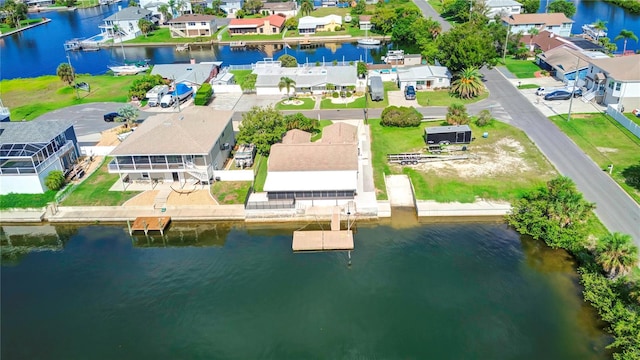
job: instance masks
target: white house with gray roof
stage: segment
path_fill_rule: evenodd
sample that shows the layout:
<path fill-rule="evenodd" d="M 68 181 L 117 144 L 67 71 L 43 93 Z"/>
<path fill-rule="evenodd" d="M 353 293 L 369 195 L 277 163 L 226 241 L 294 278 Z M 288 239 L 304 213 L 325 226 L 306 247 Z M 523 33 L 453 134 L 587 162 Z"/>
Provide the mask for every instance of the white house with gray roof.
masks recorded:
<path fill-rule="evenodd" d="M 509 16 L 513 14 L 520 14 L 522 10 L 522 4 L 516 1 L 512 0 L 485 0 L 484 3 L 488 11 L 486 15 L 489 19 L 493 19 L 496 15 L 501 17 L 505 16 Z"/>
<path fill-rule="evenodd" d="M 104 19 L 104 24 L 99 26 L 102 33 L 106 36 L 114 39 L 114 42 L 118 42 L 130 40 L 142 35 L 142 32 L 138 25 L 139 20 L 144 19 L 152 22 L 156 22 L 152 12 L 147 9 L 139 7 L 127 7 Z"/>
<path fill-rule="evenodd" d="M 397 68 L 397 82 L 400 89 L 404 91 L 404 88 L 409 85 L 413 86 L 418 90 L 445 88 L 450 87 L 451 74 L 447 68 L 442 66 L 422 65 Z"/>
<path fill-rule="evenodd" d="M 59 170 L 65 173 L 72 169 L 79 155 L 79 149 L 72 121 L 54 120 L 38 120 L 29 122 L 0 122 L 0 195 L 11 193 L 43 193 L 48 190 L 44 181 L 50 171 Z"/>
<path fill-rule="evenodd" d="M 199 86 L 215 77 L 219 73 L 222 62 L 202 62 L 204 63 L 190 64 L 157 64 L 152 68 L 151 75 L 159 75 L 166 79 L 176 83 L 187 83 L 191 85 Z"/>
<path fill-rule="evenodd" d="M 355 65 L 333 66 L 302 66 L 291 68 L 281 67 L 278 62 L 274 62 L 274 66 L 254 67 L 253 73 L 257 74 L 256 85 L 256 91 L 257 95 L 287 95 L 287 88 L 279 89 L 278 85 L 283 77 L 287 77 L 291 79 L 295 82 L 295 92 L 300 93 L 304 93 L 321 94 L 329 89 L 332 90 L 346 90 L 350 87 L 354 87 L 358 86 L 357 69 Z"/>
<path fill-rule="evenodd" d="M 175 182 L 183 186 L 188 183 L 209 183 L 216 177 L 215 172 L 222 169 L 235 143 L 235 139 L 231 119 L 233 112 L 214 110 L 208 106 L 187 107 L 181 112 L 160 114 L 149 117 L 129 136 L 110 153 L 114 158 L 108 165 L 108 172 L 119 174 L 124 186 L 131 182 L 148 182 L 152 185 L 156 182 Z"/>
<path fill-rule="evenodd" d="M 627 109 L 640 108 L 640 54 L 635 55 L 609 58 L 589 59 L 589 65 L 585 79 L 588 92 L 595 91 L 595 95 L 602 95 L 602 103 L 606 105 L 613 104 L 621 104 Z"/>

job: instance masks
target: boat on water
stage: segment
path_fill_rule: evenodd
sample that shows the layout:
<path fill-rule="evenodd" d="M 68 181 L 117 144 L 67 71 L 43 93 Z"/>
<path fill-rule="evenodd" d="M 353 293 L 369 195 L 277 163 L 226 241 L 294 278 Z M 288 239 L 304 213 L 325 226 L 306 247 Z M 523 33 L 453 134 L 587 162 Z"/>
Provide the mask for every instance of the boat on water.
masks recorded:
<path fill-rule="evenodd" d="M 246 46 L 245 42 L 241 41 L 231 41 L 229 44 L 230 47 L 233 48 L 244 48 Z"/>
<path fill-rule="evenodd" d="M 381 41 L 380 40 L 368 37 L 368 29 L 366 29 L 365 32 L 365 37 L 361 39 L 358 39 L 357 42 L 359 45 L 372 46 L 380 45 L 381 43 Z"/>
<path fill-rule="evenodd" d="M 133 63 L 127 64 L 120 66 L 109 66 L 108 68 L 116 75 L 135 75 L 146 71 L 150 69 L 148 61 L 141 61 Z"/>
<path fill-rule="evenodd" d="M 594 24 L 584 24 L 582 27 L 583 33 L 588 36 L 596 40 L 607 36 L 607 32 L 603 30 L 597 29 L 596 29 Z"/>
<path fill-rule="evenodd" d="M 64 42 L 63 46 L 64 46 L 65 51 L 75 51 L 82 50 L 82 41 L 83 40 L 75 38 L 77 39 L 72 39 Z"/>
<path fill-rule="evenodd" d="M 404 50 L 388 50 L 387 55 L 382 57 L 382 59 L 385 63 L 390 64 L 396 64 L 400 63 L 400 64 L 404 63 Z"/>

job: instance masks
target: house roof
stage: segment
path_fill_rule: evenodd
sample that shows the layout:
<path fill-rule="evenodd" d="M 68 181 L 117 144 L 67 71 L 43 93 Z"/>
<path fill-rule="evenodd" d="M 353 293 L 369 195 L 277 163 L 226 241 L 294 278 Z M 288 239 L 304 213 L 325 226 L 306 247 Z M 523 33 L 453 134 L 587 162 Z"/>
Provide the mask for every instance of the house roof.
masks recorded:
<path fill-rule="evenodd" d="M 153 13 L 151 11 L 144 8 L 136 7 L 127 7 L 104 19 L 106 21 L 119 21 L 138 20 L 149 16 Z"/>
<path fill-rule="evenodd" d="M 338 15 L 332 15 L 328 15 L 323 17 L 306 16 L 299 19 L 298 29 L 305 28 L 314 28 L 314 29 L 318 26 L 323 26 L 329 24 L 333 22 L 337 24 L 342 24 L 342 17 Z"/>
<path fill-rule="evenodd" d="M 485 0 L 485 5 L 490 8 L 497 8 L 506 7 L 521 6 L 522 4 L 516 1 L 512 0 Z"/>
<path fill-rule="evenodd" d="M 335 144 L 316 142 L 317 143 L 297 144 L 275 144 L 272 146 L 268 161 L 268 172 L 293 171 L 337 171 L 358 170 L 358 149 L 357 144 Z"/>
<path fill-rule="evenodd" d="M 170 155 L 193 154 L 205 154 L 210 152 L 231 120 L 232 111 L 221 111 L 203 106 L 186 107 L 181 113 L 163 113 L 151 116 L 144 121 L 134 132 L 112 151 L 111 155 Z"/>
<path fill-rule="evenodd" d="M 323 129 L 322 133 L 322 137 L 320 141 L 325 144 L 353 144 L 358 142 L 357 127 L 352 125 L 340 122 L 338 122 L 328 126 Z"/>
<path fill-rule="evenodd" d="M 158 64 L 153 66 L 151 73 L 151 75 L 159 75 L 166 79 L 170 79 L 175 80 L 176 83 L 181 82 L 188 82 L 199 85 L 208 80 L 215 66 L 220 66 L 221 63 L 210 62 L 212 63 L 184 64 Z"/>
<path fill-rule="evenodd" d="M 297 144 L 310 143 L 312 134 L 298 129 L 293 129 L 286 132 L 282 140 L 282 144 Z"/>
<path fill-rule="evenodd" d="M 640 82 L 640 54 L 625 56 L 610 58 L 594 59 L 590 60 L 591 63 L 609 74 L 607 75 L 615 80 L 624 81 L 629 81 Z"/>
<path fill-rule="evenodd" d="M 397 76 L 400 81 L 409 81 L 418 79 L 439 78 L 449 78 L 452 76 L 447 68 L 442 66 L 422 65 L 416 65 L 418 66 L 413 66 L 401 68 L 397 68 Z"/>
<path fill-rule="evenodd" d="M 0 122 L 0 144 L 35 143 L 41 143 L 50 141 L 57 136 L 66 131 L 69 127 L 73 126 L 73 121 L 69 120 L 52 119 L 50 120 L 37 120 L 26 122 Z"/>
<path fill-rule="evenodd" d="M 547 51 L 560 46 L 570 46 L 577 49 L 578 47 L 572 44 L 563 38 L 547 30 L 541 30 L 537 35 L 533 35 L 528 34 L 521 37 L 520 42 L 528 45 L 530 43 L 535 44 L 540 50 Z"/>
<path fill-rule="evenodd" d="M 360 15 L 359 17 L 359 21 L 360 23 L 364 22 L 368 22 L 367 23 L 371 21 L 372 15 Z"/>
<path fill-rule="evenodd" d="M 268 20 L 271 25 L 281 28 L 286 20 L 286 18 L 278 15 L 272 15 L 262 18 L 252 18 L 248 19 L 244 18 L 240 19 L 232 19 L 229 24 L 229 28 L 256 28 L 264 25 Z"/>
<path fill-rule="evenodd" d="M 216 17 L 212 15 L 194 14 L 186 14 L 173 19 L 172 19 L 167 22 L 170 24 L 176 23 L 195 22 L 208 22 L 215 21 Z"/>
<path fill-rule="evenodd" d="M 531 24 L 533 25 L 544 24 L 548 26 L 559 26 L 565 23 L 573 23 L 574 21 L 566 17 L 566 15 L 562 13 L 532 13 L 530 14 L 513 14 L 502 18 L 503 21 L 511 25 L 524 25 Z"/>
<path fill-rule="evenodd" d="M 599 52 L 577 51 L 565 46 L 560 46 L 540 54 L 538 56 L 548 64 L 561 69 L 567 72 L 575 71 L 578 65 L 580 69 L 588 67 L 589 62 L 593 59 L 602 58 L 610 58 L 606 54 Z M 580 58 L 580 63 L 576 60 Z"/>
<path fill-rule="evenodd" d="M 289 1 L 285 2 L 269 2 L 263 3 L 262 8 L 263 10 L 280 11 L 291 11 L 296 9 L 297 5 L 295 1 Z"/>
<path fill-rule="evenodd" d="M 455 125 L 453 126 L 440 126 L 426 127 L 425 129 L 425 133 L 428 134 L 434 134 L 447 133 L 454 132 L 467 131 L 471 131 L 470 127 L 467 125 Z"/>
<path fill-rule="evenodd" d="M 344 66 L 307 66 L 291 68 L 279 67 L 275 66 L 255 68 L 252 73 L 257 74 L 256 87 L 276 87 L 282 77 L 288 77 L 295 81 L 297 88 L 304 87 L 320 86 L 328 83 L 343 86 L 355 85 L 357 82 L 357 69 L 355 65 L 348 65 Z"/>

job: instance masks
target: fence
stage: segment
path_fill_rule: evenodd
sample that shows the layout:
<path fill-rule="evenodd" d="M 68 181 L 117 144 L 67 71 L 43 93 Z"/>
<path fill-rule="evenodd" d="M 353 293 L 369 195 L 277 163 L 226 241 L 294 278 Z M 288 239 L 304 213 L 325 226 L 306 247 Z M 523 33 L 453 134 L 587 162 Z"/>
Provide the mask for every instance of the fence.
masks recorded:
<path fill-rule="evenodd" d="M 253 170 L 217 170 L 213 172 L 216 179 L 216 181 L 254 181 L 254 174 Z"/>
<path fill-rule="evenodd" d="M 240 86 L 241 85 L 231 84 L 228 84 L 224 85 L 212 85 L 213 90 L 214 94 L 227 93 L 242 93 L 243 91 Z"/>
<path fill-rule="evenodd" d="M 608 105 L 607 108 L 606 113 L 609 115 L 633 134 L 640 139 L 640 126 L 628 118 L 622 113 L 617 109 L 617 105 Z"/>
<path fill-rule="evenodd" d="M 115 149 L 115 146 L 80 146 L 80 151 L 81 155 L 90 156 L 105 156 L 110 154 L 113 149 Z"/>

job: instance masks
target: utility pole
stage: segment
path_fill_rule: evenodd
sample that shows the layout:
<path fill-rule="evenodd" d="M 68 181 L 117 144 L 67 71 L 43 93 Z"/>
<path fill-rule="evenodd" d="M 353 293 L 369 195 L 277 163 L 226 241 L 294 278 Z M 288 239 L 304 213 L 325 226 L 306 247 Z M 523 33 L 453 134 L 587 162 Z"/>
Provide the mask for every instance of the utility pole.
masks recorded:
<path fill-rule="evenodd" d="M 68 53 L 66 55 L 70 69 L 72 73 L 73 81 L 74 84 L 73 85 L 76 91 L 76 99 L 79 99 L 79 92 L 78 88 L 75 83 L 75 72 L 71 64 L 70 57 Z"/>
<path fill-rule="evenodd" d="M 510 25 L 509 23 L 507 30 L 506 39 L 505 37 L 505 42 L 503 50 L 503 62 L 506 66 L 506 55 L 508 43 L 509 36 L 510 30 Z"/>
<path fill-rule="evenodd" d="M 579 79 L 579 68 L 580 58 L 576 56 L 577 57 L 576 70 L 576 74 L 571 93 L 569 106 L 568 113 L 567 121 L 570 121 L 571 117 L 572 103 L 573 101 L 576 88 L 576 85 Z"/>

